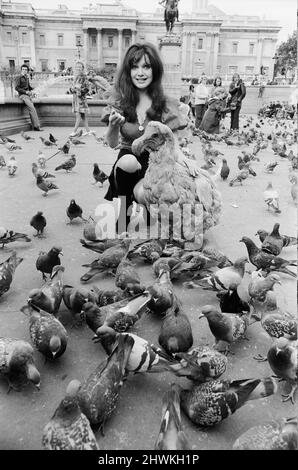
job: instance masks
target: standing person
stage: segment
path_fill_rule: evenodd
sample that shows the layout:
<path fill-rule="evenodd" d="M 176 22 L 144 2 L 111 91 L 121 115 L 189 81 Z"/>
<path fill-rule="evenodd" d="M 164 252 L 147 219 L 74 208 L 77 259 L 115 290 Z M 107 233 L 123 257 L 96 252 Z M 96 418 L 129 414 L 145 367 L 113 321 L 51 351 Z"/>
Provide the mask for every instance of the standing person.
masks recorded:
<path fill-rule="evenodd" d="M 190 85 L 189 90 L 189 98 L 188 103 L 192 114 L 195 119 L 195 92 L 194 85 Z"/>
<path fill-rule="evenodd" d="M 235 73 L 233 76 L 232 81 L 229 88 L 230 98 L 228 101 L 231 111 L 231 129 L 239 129 L 239 115 L 241 107 L 242 101 L 246 94 L 246 88 L 239 74 Z"/>
<path fill-rule="evenodd" d="M 266 82 L 267 84 L 266 77 L 262 76 L 260 78 L 260 82 L 258 98 L 262 98 L 265 90 Z"/>
<path fill-rule="evenodd" d="M 37 131 L 41 131 L 39 119 L 36 110 L 32 101 L 33 96 L 34 98 L 33 88 L 30 84 L 29 77 L 29 68 L 27 64 L 23 64 L 21 67 L 21 75 L 17 77 L 15 84 L 15 88 L 19 95 L 19 97 L 24 103 L 29 112 L 33 130 Z"/>
<path fill-rule="evenodd" d="M 208 108 L 203 117 L 201 125 L 201 129 L 206 132 L 212 134 L 219 133 L 220 120 L 228 110 L 225 100 L 227 96 L 226 90 L 222 87 L 217 87 L 212 96 L 208 101 Z"/>
<path fill-rule="evenodd" d="M 95 132 L 89 130 L 88 121 L 87 115 L 89 112 L 87 101 L 87 95 L 89 92 L 89 88 L 90 84 L 86 74 L 84 70 L 84 64 L 78 60 L 75 67 L 75 73 L 73 86 L 70 89 L 70 91 L 73 95 L 72 107 L 72 111 L 76 114 L 76 119 L 74 128 L 70 136 L 74 137 L 77 133 L 82 119 L 83 127 L 84 125 L 85 129 L 83 136 L 94 134 L 95 136 Z"/>
<path fill-rule="evenodd" d="M 215 92 L 216 91 L 218 87 L 223 88 L 225 88 L 222 85 L 222 80 L 220 76 L 219 76 L 214 79 L 213 86 L 210 93 L 210 97 L 213 97 Z"/>
<path fill-rule="evenodd" d="M 116 79 L 113 95 L 110 100 L 111 111 L 108 120 L 108 129 L 106 135 L 106 139 L 111 148 L 115 148 L 119 144 L 120 150 L 109 178 L 110 186 L 104 199 L 111 200 L 119 196 L 120 202 L 120 212 L 116 227 L 118 233 L 126 232 L 130 219 L 126 211 L 136 197 L 138 201 L 142 200 L 142 180 L 148 166 L 148 159 L 149 155 L 146 150 L 140 157 L 133 155 L 131 146 L 134 140 L 142 135 L 149 121 L 153 120 L 162 122 L 170 127 L 173 132 L 177 131 L 186 127 L 188 122 L 180 108 L 185 106 L 177 100 L 165 96 L 161 83 L 163 75 L 163 64 L 155 47 L 148 43 L 135 43 L 127 50 Z"/>
<path fill-rule="evenodd" d="M 196 88 L 195 91 L 195 114 L 196 112 L 195 128 L 197 129 L 199 128 L 206 110 L 207 101 L 209 93 L 209 91 L 206 85 L 207 81 L 207 77 L 203 75 L 200 79 L 199 83 Z"/>

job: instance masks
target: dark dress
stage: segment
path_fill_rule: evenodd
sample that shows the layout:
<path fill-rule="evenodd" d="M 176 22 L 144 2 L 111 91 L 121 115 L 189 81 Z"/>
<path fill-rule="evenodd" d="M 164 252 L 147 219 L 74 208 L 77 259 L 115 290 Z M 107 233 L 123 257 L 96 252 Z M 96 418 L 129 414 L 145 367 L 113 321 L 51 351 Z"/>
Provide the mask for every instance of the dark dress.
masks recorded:
<path fill-rule="evenodd" d="M 242 80 L 239 80 L 237 83 L 233 82 L 231 83 L 229 88 L 229 92 L 231 95 L 231 97 L 229 101 L 229 104 L 231 108 L 231 129 L 239 129 L 239 117 L 242 101 L 246 95 L 246 89 L 244 84 Z"/>
<path fill-rule="evenodd" d="M 224 100 L 221 100 L 214 97 L 209 100 L 208 104 L 208 108 L 204 115 L 200 128 L 206 132 L 212 134 L 219 133 L 219 128 L 220 120 L 226 110 L 226 105 Z"/>
<path fill-rule="evenodd" d="M 139 123 L 125 121 L 120 130 L 120 150 L 109 177 L 109 187 L 105 197 L 106 200 L 112 200 L 123 194 L 119 189 L 116 184 L 114 172 L 115 166 L 118 160 L 125 154 L 133 154 L 131 146 L 132 146 L 133 141 L 143 135 L 144 131 L 139 129 Z M 179 109 L 181 104 L 178 100 L 171 98 L 167 98 L 166 107 L 167 105 L 167 110 L 162 114 L 161 118 L 155 118 L 156 121 L 159 121 L 167 125 L 173 131 L 184 129 L 188 123 L 187 119 Z M 141 155 L 136 157 L 141 166 L 141 169 L 132 174 L 129 174 L 130 184 L 132 189 L 138 181 L 143 178 L 147 169 L 149 160 L 149 155 L 147 151 L 144 151 Z M 119 113 L 123 114 L 122 110 L 119 107 L 118 103 L 111 100 L 110 105 L 115 108 Z M 143 124 L 144 130 L 151 119 L 150 120 L 148 116 Z M 107 117 L 104 117 L 105 123 Z"/>

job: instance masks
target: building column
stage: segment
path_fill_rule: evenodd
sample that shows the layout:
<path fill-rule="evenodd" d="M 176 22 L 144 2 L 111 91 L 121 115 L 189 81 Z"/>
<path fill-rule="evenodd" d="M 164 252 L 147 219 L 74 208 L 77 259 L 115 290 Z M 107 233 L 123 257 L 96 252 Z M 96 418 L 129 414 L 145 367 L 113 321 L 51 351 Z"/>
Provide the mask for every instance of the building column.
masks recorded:
<path fill-rule="evenodd" d="M 132 43 L 133 45 L 136 41 L 137 30 L 136 32 L 136 30 L 132 30 Z"/>
<path fill-rule="evenodd" d="M 182 67 L 181 65 L 182 71 L 182 76 L 187 74 L 186 70 L 187 60 L 187 37 L 188 37 L 186 32 L 183 32 L 182 37 Z"/>
<path fill-rule="evenodd" d="M 190 34 L 190 74 L 193 78 L 193 71 L 194 53 L 195 45 L 196 33 L 192 32 Z"/>
<path fill-rule="evenodd" d="M 97 56 L 98 63 L 98 67 L 100 68 L 104 67 L 103 59 L 103 55 L 102 38 L 102 28 L 97 28 L 97 52 L 98 58 Z"/>
<path fill-rule="evenodd" d="M 89 38 L 88 29 L 83 29 L 84 37 L 84 59 L 86 66 L 88 62 L 89 52 Z"/>
<path fill-rule="evenodd" d="M 217 68 L 218 53 L 219 41 L 219 33 L 214 33 L 214 44 L 213 55 L 213 70 L 211 71 L 213 76 L 216 74 Z"/>
<path fill-rule="evenodd" d="M 30 42 L 31 60 L 31 65 L 34 69 L 36 66 L 36 54 L 35 43 L 35 39 L 34 28 L 31 26 L 29 26 Z"/>
<path fill-rule="evenodd" d="M 213 33 L 207 32 L 206 35 L 206 62 L 205 66 L 206 70 L 206 74 L 210 76 L 211 75 L 212 75 L 211 69 L 213 64 L 212 63 L 212 57 L 211 59 L 212 50 L 211 45 Z"/>
<path fill-rule="evenodd" d="M 13 32 L 13 41 L 15 42 L 16 60 L 16 66 L 20 66 L 20 42 L 19 31 L 19 27 L 14 25 L 12 28 Z"/>
<path fill-rule="evenodd" d="M 122 32 L 123 34 L 123 29 L 119 28 L 118 29 L 118 66 L 120 66 L 122 58 L 122 41 L 123 37 Z"/>
<path fill-rule="evenodd" d="M 257 58 L 256 71 L 255 73 L 259 74 L 260 72 L 260 68 L 262 64 L 262 58 L 263 42 L 263 38 L 259 38 L 258 40 L 257 49 Z"/>

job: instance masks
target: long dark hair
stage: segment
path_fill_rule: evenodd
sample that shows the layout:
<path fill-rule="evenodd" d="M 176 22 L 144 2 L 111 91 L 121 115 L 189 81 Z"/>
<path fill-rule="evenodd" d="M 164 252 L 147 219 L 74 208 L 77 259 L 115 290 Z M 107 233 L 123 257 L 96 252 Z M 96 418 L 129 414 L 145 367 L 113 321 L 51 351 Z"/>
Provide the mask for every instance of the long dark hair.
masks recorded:
<path fill-rule="evenodd" d="M 116 97 L 120 100 L 120 106 L 123 111 L 124 116 L 128 121 L 133 122 L 137 121 L 136 108 L 139 101 L 139 95 L 137 90 L 134 86 L 131 79 L 131 67 L 135 64 L 144 56 L 146 61 L 148 59 L 152 69 L 152 81 L 148 88 L 148 94 L 152 101 L 151 107 L 147 114 L 150 120 L 160 120 L 163 111 L 166 111 L 166 100 L 161 83 L 164 71 L 163 64 L 159 55 L 155 47 L 149 43 L 135 43 L 127 51 L 124 58 L 116 79 L 115 86 Z"/>
<path fill-rule="evenodd" d="M 213 84 L 214 87 L 220 86 L 221 88 L 222 84 L 222 78 L 220 76 L 216 76 L 218 77 L 215 77 Z M 220 82 L 220 85 L 216 85 L 216 83 L 219 78 Z"/>

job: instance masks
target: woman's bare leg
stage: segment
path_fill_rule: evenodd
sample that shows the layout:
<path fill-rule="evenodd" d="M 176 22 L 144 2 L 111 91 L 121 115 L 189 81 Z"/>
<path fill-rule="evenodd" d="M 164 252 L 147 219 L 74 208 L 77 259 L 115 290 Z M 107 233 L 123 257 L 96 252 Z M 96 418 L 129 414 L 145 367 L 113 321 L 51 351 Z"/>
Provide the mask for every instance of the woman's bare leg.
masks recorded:
<path fill-rule="evenodd" d="M 86 114 L 85 113 L 81 113 L 82 121 L 83 125 L 85 128 L 86 132 L 90 132 L 90 130 L 88 124 L 88 119 Z"/>
<path fill-rule="evenodd" d="M 77 132 L 78 129 L 80 125 L 81 120 L 81 116 L 80 113 L 76 113 L 76 117 L 75 126 L 73 131 L 74 133 Z"/>

